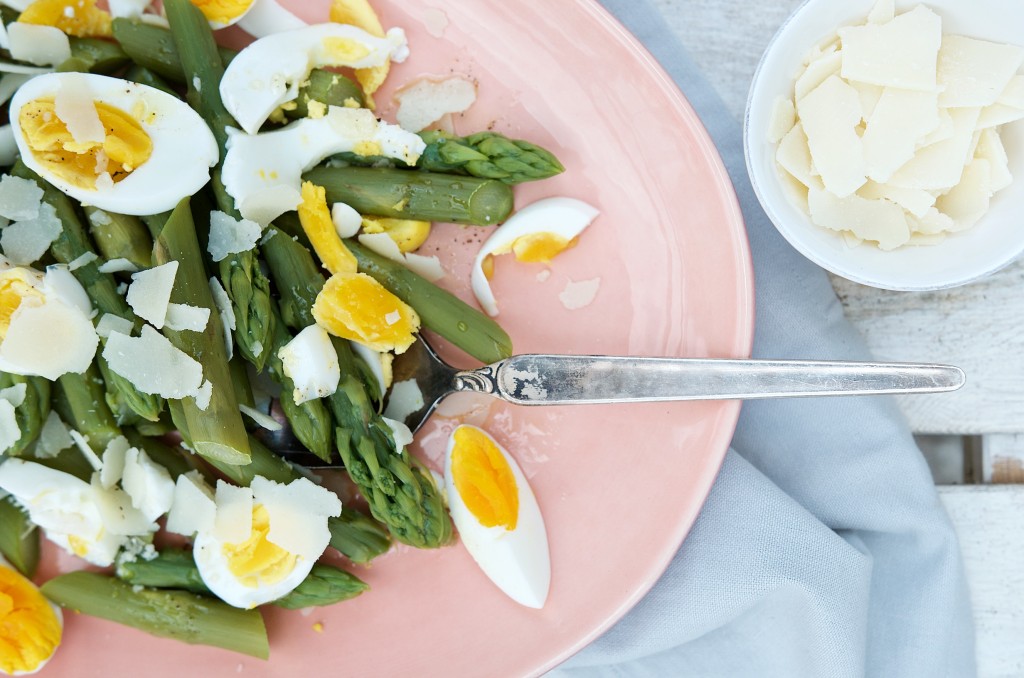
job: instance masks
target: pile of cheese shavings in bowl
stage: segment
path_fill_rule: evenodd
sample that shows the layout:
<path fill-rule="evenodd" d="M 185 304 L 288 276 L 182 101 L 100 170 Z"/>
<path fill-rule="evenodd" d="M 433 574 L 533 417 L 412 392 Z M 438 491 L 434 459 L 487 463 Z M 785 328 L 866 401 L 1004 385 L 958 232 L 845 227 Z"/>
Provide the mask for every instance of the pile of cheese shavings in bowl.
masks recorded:
<path fill-rule="evenodd" d="M 868 240 L 883 250 L 941 242 L 947 234 L 970 229 L 987 213 L 992 196 L 1012 183 L 1007 154 L 1000 137 L 1000 126 L 1024 118 L 1024 76 L 1018 72 L 1024 62 L 1024 48 L 942 33 L 942 18 L 923 5 L 896 16 L 892 0 L 879 0 L 865 24 L 841 28 L 837 35 L 812 51 L 794 82 L 794 98 L 777 98 L 769 125 L 769 141 L 778 144 L 776 155 L 779 176 L 791 199 L 818 225 L 841 233 L 851 246 Z"/>

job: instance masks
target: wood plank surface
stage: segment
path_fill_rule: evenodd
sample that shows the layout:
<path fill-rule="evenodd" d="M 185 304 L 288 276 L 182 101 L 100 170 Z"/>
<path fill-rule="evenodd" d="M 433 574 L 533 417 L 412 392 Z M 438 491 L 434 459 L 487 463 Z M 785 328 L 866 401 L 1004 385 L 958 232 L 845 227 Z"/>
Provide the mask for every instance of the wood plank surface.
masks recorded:
<path fill-rule="evenodd" d="M 949 362 L 963 367 L 968 372 L 968 385 L 955 395 L 902 398 L 901 403 L 915 433 L 975 435 L 1024 432 L 1024 262 L 1019 262 L 988 279 L 950 291 L 927 293 L 888 292 L 836 278 L 832 279 L 851 321 L 858 326 L 879 359 Z M 749 86 L 758 61 L 779 26 L 801 4 L 801 0 L 773 0 L 764 4 L 735 0 L 653 0 L 737 119 L 741 120 Z"/>
<path fill-rule="evenodd" d="M 1024 530 L 1020 530 L 1020 516 L 1024 515 L 1024 486 L 1006 485 L 977 486 L 940 487 L 940 495 L 959 536 L 970 588 L 974 614 L 979 676 L 986 678 L 1018 678 L 1024 674 L 1024 569 Z"/>

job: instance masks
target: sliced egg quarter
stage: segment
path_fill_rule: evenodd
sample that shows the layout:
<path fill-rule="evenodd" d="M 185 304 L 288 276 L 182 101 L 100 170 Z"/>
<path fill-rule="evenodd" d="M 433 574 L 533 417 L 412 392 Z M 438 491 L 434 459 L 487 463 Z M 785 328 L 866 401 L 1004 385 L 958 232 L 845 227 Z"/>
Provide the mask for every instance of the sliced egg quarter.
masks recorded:
<path fill-rule="evenodd" d="M 0 674 L 11 675 L 29 675 L 40 671 L 52 657 L 62 640 L 63 618 L 61 609 L 46 599 L 32 581 L 23 576 L 0 556 Z"/>
<path fill-rule="evenodd" d="M 536 201 L 514 213 L 506 222 L 496 228 L 489 238 L 484 242 L 475 259 L 471 276 L 471 287 L 481 307 L 491 316 L 497 316 L 499 311 L 489 280 L 493 256 L 514 252 L 518 260 L 530 262 L 548 262 L 556 255 L 575 244 L 576 239 L 600 213 L 595 207 L 577 199 L 565 197 L 553 197 Z"/>
<path fill-rule="evenodd" d="M 551 573 L 548 540 L 541 511 L 528 481 L 511 454 L 483 430 L 473 426 L 460 425 L 450 435 L 445 461 L 445 484 L 451 516 L 464 546 L 483 571 L 506 595 L 524 606 L 538 609 L 544 606 L 549 591 Z"/>

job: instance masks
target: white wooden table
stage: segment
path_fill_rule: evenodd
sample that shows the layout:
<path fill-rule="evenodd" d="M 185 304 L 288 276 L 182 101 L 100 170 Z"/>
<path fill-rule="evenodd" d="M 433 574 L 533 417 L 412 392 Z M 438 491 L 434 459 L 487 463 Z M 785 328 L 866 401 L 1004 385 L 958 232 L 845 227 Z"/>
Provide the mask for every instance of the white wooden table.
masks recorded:
<path fill-rule="evenodd" d="M 858 326 L 879 359 L 945 362 L 963 367 L 969 382 L 960 392 L 938 399 L 905 399 L 900 402 L 940 485 L 940 493 L 960 538 L 971 589 L 975 619 L 979 674 L 985 678 L 1024 677 L 1024 489 L 1024 261 L 1020 261 L 987 280 L 955 290 L 932 293 L 902 293 L 877 290 L 834 277 L 832 282 L 851 320 Z M 741 0 L 653 0 L 714 86 L 738 121 L 741 117 L 751 79 L 760 57 L 774 33 L 803 0 L 770 0 L 758 3 Z"/>

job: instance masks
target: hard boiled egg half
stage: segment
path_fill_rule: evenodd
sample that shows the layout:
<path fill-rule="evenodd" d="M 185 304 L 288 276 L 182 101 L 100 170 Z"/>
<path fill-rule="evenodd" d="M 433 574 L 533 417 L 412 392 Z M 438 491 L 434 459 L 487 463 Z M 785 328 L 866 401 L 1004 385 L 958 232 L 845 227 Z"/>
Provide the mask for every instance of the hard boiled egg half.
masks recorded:
<path fill-rule="evenodd" d="M 34 674 L 43 668 L 54 654 L 62 639 L 63 617 L 60 609 L 45 598 L 33 583 L 14 569 L 0 556 L 0 673 L 14 676 Z"/>
<path fill-rule="evenodd" d="M 520 261 L 545 263 L 575 244 L 577 238 L 599 213 L 597 209 L 583 201 L 566 197 L 553 197 L 537 201 L 521 209 L 495 230 L 478 252 L 471 275 L 471 287 L 481 307 L 491 316 L 498 316 L 499 310 L 489 280 L 493 271 L 493 257 L 510 252 Z"/>
<path fill-rule="evenodd" d="M 330 541 L 327 519 L 341 514 L 341 502 L 334 493 L 304 478 L 283 484 L 257 476 L 248 488 L 234 486 L 219 480 L 215 493 L 195 473 L 179 476 L 167 524 L 168 530 L 188 535 L 195 533 L 193 556 L 203 581 L 214 594 L 232 606 L 249 609 L 285 596 L 297 587 L 308 575 Z"/>
<path fill-rule="evenodd" d="M 450 513 L 464 546 L 484 572 L 505 594 L 524 606 L 540 609 L 546 601 L 550 584 L 550 560 L 545 524 L 535 497 L 524 475 L 510 454 L 483 430 L 469 425 L 461 425 L 452 432 L 447 449 L 445 465 L 445 483 Z"/>
<path fill-rule="evenodd" d="M 151 87 L 101 75 L 80 73 L 53 73 L 36 77 L 24 84 L 11 100 L 10 113 L 15 142 L 26 165 L 60 190 L 84 204 L 121 214 L 149 215 L 171 210 L 183 197 L 193 195 L 209 181 L 209 168 L 216 164 L 219 154 L 215 139 L 202 118 L 182 100 Z"/>

